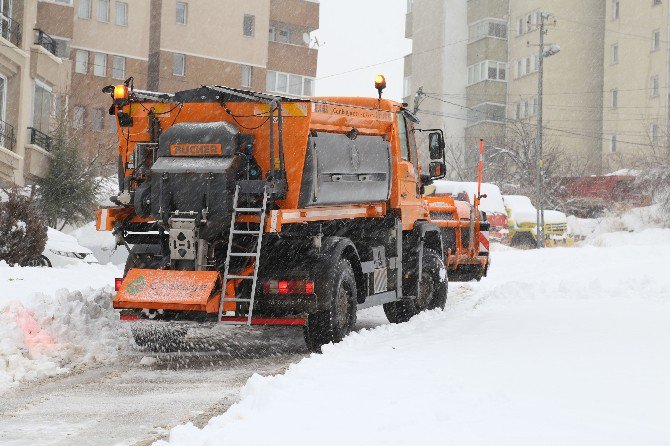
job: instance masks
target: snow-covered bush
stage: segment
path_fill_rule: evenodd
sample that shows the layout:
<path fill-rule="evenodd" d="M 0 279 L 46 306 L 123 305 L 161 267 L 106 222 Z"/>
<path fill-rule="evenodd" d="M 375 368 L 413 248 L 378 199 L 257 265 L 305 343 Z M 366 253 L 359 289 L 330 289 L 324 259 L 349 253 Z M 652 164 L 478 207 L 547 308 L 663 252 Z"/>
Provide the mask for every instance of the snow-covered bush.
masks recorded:
<path fill-rule="evenodd" d="M 9 193 L 6 201 L 0 202 L 0 259 L 11 265 L 18 264 L 30 258 L 39 256 L 44 249 L 47 239 L 47 226 L 38 210 L 33 204 L 30 198 L 22 195 L 18 191 L 14 190 Z"/>

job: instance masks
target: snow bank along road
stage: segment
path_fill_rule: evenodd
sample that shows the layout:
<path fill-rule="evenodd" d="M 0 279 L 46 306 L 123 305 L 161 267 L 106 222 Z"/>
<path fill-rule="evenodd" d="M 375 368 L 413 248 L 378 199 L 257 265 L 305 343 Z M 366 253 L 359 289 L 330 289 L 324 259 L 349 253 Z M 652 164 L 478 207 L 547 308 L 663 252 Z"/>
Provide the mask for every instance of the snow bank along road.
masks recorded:
<path fill-rule="evenodd" d="M 670 231 L 651 230 L 636 234 L 606 234 L 584 248 L 496 252 L 490 277 L 480 283 L 452 284 L 447 310 L 424 313 L 405 324 L 388 325 L 378 308 L 359 314 L 359 330 L 337 345 L 326 347 L 324 355 L 307 356 L 299 331 L 198 331 L 189 335 L 195 342 L 194 350 L 180 354 L 149 355 L 131 348 L 129 338 L 106 304 L 110 292 L 64 293 L 57 303 L 67 314 L 50 320 L 51 306 L 33 312 L 46 333 L 31 347 L 18 348 L 20 324 L 14 322 L 12 333 L 0 327 L 0 388 L 24 382 L 0 394 L 0 444 L 132 444 L 162 437 L 167 427 L 192 420 L 202 429 L 187 423 L 173 428 L 165 440 L 174 445 L 349 444 L 353 445 L 468 444 L 564 444 L 651 445 L 670 444 L 670 381 L 670 324 L 670 276 L 665 272 L 670 258 Z M 0 309 L 5 328 L 18 319 L 15 313 Z"/>

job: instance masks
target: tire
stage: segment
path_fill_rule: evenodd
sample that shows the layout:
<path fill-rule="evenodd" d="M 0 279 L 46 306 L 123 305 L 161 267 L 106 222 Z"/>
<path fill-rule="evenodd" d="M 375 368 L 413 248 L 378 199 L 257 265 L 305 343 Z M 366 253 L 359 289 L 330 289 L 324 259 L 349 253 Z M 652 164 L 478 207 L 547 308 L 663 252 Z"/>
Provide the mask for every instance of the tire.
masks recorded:
<path fill-rule="evenodd" d="M 332 274 L 322 286 L 317 288 L 317 292 L 325 292 L 331 307 L 327 310 L 308 315 L 307 324 L 303 330 L 304 336 L 308 349 L 313 352 L 321 352 L 321 347 L 326 344 L 339 342 L 352 331 L 356 323 L 357 291 L 354 273 L 350 263 L 342 258 L 334 268 Z"/>
<path fill-rule="evenodd" d="M 185 340 L 188 330 L 186 327 L 160 322 L 153 323 L 149 322 L 137 322 L 131 329 L 134 340 L 138 347 L 154 352 L 166 353 L 180 351 L 184 350 L 187 344 Z"/>
<path fill-rule="evenodd" d="M 510 246 L 522 249 L 533 249 L 537 247 L 537 243 L 535 238 L 527 232 L 516 233 L 510 242 Z"/>
<path fill-rule="evenodd" d="M 40 255 L 35 257 L 25 260 L 21 262 L 20 266 L 25 267 L 53 267 L 50 261 L 45 255 Z"/>
<path fill-rule="evenodd" d="M 139 244 L 132 247 L 126 262 L 124 272 L 124 278 L 130 269 L 138 268 L 143 269 L 160 269 L 162 262 L 162 250 L 160 245 L 153 245 Z"/>
<path fill-rule="evenodd" d="M 402 299 L 398 301 L 387 303 L 382 306 L 389 322 L 394 323 L 401 323 L 409 321 L 412 317 L 425 310 L 440 309 L 444 309 L 446 303 L 448 291 L 448 280 L 443 260 L 435 250 L 426 249 L 424 253 L 422 261 L 421 285 L 420 287 L 421 295 L 414 299 Z"/>

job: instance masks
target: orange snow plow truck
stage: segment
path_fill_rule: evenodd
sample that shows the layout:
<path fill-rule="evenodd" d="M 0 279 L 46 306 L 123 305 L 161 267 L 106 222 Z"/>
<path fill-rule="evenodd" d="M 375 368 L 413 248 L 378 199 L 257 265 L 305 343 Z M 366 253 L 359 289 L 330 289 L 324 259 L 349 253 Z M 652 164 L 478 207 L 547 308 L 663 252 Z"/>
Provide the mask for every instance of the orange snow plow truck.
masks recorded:
<path fill-rule="evenodd" d="M 121 319 L 132 320 L 136 343 L 163 351 L 180 347 L 186 335 L 185 324 L 159 324 L 165 321 L 212 322 L 237 325 L 302 325 L 307 346 L 317 352 L 323 344 L 339 341 L 354 328 L 357 310 L 381 304 L 390 322 L 404 322 L 423 310 L 445 307 L 449 273 L 480 279 L 488 265 L 486 239 L 481 236 L 488 228 L 468 204 L 444 198 L 433 204 L 422 196 L 423 186 L 445 175 L 444 140 L 441 131 L 429 132 L 430 173 L 421 173 L 415 137 L 417 119 L 400 104 L 381 98 L 384 80 L 378 79 L 379 98 L 289 98 L 212 85 L 171 94 L 138 91 L 126 84 L 102 89 L 114 98 L 110 111 L 117 119 L 119 143 L 119 194 L 111 199 L 115 206 L 98 209 L 96 229 L 115 233 L 117 244 L 130 247 L 124 277 L 116 280 L 115 308 L 122 310 Z M 154 336 L 156 325 L 168 331 Z"/>

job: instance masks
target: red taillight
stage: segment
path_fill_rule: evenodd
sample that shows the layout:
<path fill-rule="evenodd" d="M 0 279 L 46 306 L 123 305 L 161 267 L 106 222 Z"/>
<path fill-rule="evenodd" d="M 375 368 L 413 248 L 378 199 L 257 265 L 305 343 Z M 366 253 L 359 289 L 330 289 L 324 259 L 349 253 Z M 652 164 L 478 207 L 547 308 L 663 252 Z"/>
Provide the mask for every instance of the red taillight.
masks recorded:
<path fill-rule="evenodd" d="M 266 294 L 279 294 L 283 295 L 292 294 L 314 294 L 315 287 L 313 281 L 307 280 L 271 280 L 263 282 L 263 292 Z"/>
<path fill-rule="evenodd" d="M 115 278 L 115 291 L 117 291 L 118 292 L 121 288 L 123 282 L 123 278 Z"/>
<path fill-rule="evenodd" d="M 281 294 L 289 294 L 289 281 L 279 281 L 278 284 L 278 293 Z"/>

